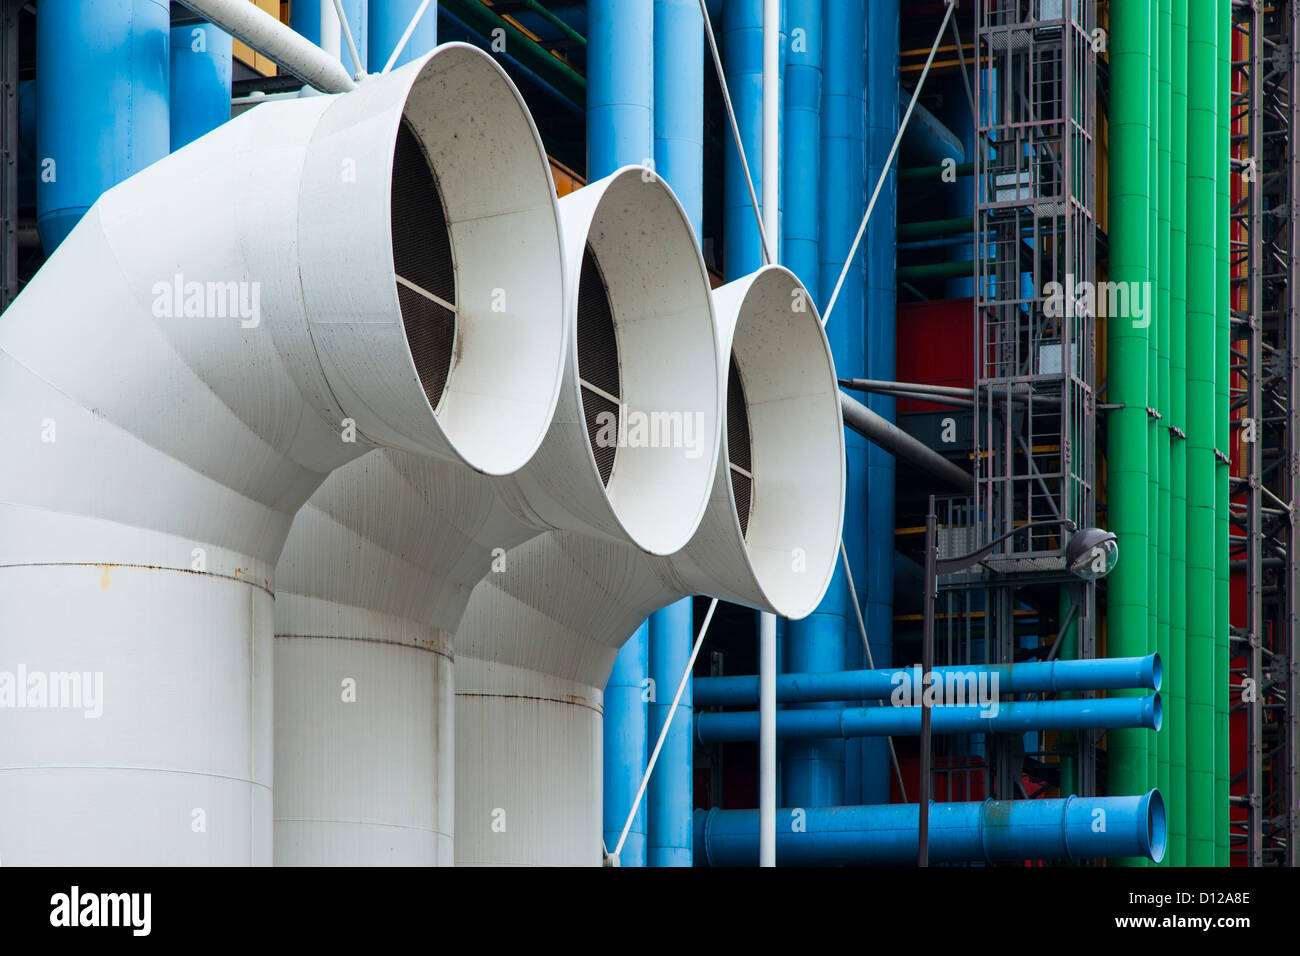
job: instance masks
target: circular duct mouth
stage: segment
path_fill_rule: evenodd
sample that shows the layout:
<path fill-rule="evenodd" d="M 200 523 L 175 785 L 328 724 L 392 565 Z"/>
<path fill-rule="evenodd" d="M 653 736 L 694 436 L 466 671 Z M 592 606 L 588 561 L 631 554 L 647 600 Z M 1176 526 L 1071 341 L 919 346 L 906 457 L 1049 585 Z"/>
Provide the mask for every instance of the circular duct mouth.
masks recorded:
<path fill-rule="evenodd" d="M 803 285 L 786 269 L 771 265 L 750 278 L 736 315 L 729 376 L 727 428 L 727 470 L 737 525 L 756 581 L 771 607 L 781 616 L 798 619 L 814 611 L 828 585 L 838 557 L 844 505 L 844 442 L 834 365 L 820 319 Z"/>
<path fill-rule="evenodd" d="M 442 196 L 421 146 L 410 125 L 404 118 L 398 133 L 394 155 L 390 206 L 395 283 L 406 337 L 420 382 L 436 415 L 450 372 L 456 337 L 456 307 L 455 266 Z"/>
<path fill-rule="evenodd" d="M 577 306 L 576 337 L 580 391 L 589 445 L 603 485 L 608 487 L 617 455 L 618 442 L 609 440 L 611 434 L 616 437 L 623 421 L 618 347 L 609 292 L 594 253 L 588 244 L 582 259 Z"/>
<path fill-rule="evenodd" d="M 546 435 L 558 398 L 568 334 L 564 314 L 564 267 L 557 204 L 548 160 L 530 114 L 514 85 L 490 57 L 465 44 L 446 44 L 419 63 L 404 107 L 393 154 L 390 214 L 395 285 L 411 360 L 432 412 L 454 451 L 471 467 L 488 474 L 509 474 L 528 462 Z"/>
<path fill-rule="evenodd" d="M 648 170 L 629 166 L 604 181 L 591 219 L 577 283 L 574 357 L 591 458 L 617 519 L 631 543 L 654 555 L 671 554 L 687 543 L 704 515 L 717 463 L 723 398 L 717 360 L 718 338 L 708 277 L 689 221 L 671 190 Z"/>
<path fill-rule="evenodd" d="M 1167 838 L 1167 817 L 1165 803 L 1158 789 L 1154 789 L 1145 794 L 1146 811 L 1144 815 L 1146 827 L 1146 838 L 1149 856 L 1156 863 L 1161 862 L 1166 852 Z"/>

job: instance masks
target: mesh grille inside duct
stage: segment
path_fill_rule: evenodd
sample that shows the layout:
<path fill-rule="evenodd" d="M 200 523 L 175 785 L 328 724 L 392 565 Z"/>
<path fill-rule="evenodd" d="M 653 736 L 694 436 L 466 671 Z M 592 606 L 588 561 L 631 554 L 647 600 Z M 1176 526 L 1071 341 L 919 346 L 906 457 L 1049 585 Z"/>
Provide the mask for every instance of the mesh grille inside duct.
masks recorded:
<path fill-rule="evenodd" d="M 729 471 L 742 537 L 747 534 L 752 496 L 752 472 L 750 432 L 744 388 L 733 351 L 729 366 L 727 400 L 727 431 Z"/>
<path fill-rule="evenodd" d="M 456 328 L 454 263 L 445 213 L 438 187 L 418 137 L 403 119 L 397 138 L 393 164 L 391 199 L 392 247 L 397 289 L 406 338 L 422 386 L 432 408 L 437 408 L 448 379 L 455 344 Z"/>
<path fill-rule="evenodd" d="M 585 250 L 581 270 L 577 311 L 577 336 L 578 372 L 589 443 L 603 484 L 608 485 L 617 454 L 621 393 L 617 344 L 608 292 L 593 252 L 589 245 Z"/>

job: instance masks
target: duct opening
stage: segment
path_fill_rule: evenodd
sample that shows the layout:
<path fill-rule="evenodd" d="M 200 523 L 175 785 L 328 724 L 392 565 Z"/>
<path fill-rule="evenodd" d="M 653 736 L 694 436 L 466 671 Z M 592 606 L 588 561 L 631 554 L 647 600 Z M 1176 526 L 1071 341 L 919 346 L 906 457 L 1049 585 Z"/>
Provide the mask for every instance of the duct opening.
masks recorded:
<path fill-rule="evenodd" d="M 1162 861 L 1166 850 L 1168 834 L 1166 808 L 1159 790 L 1152 790 L 1146 796 L 1146 831 L 1149 854 L 1152 860 L 1158 863 Z"/>
<path fill-rule="evenodd" d="M 742 537 L 747 536 L 753 483 L 750 430 L 744 386 L 737 361 L 733 350 L 729 364 L 727 400 L 727 442 L 729 475 Z"/>
<path fill-rule="evenodd" d="M 483 474 L 502 475 L 518 470 L 536 453 L 551 423 L 562 383 L 569 337 L 565 308 L 565 268 L 554 184 L 537 129 L 517 89 L 491 57 L 468 45 L 452 43 L 441 46 L 424 58 L 369 82 L 356 92 L 364 97 L 387 81 L 408 83 L 393 163 L 392 243 L 402 317 L 414 365 L 443 435 L 461 459 Z"/>
<path fill-rule="evenodd" d="M 408 121 L 402 120 L 397 137 L 393 161 L 391 196 L 391 231 L 395 279 L 405 334 L 420 382 L 431 407 L 438 410 L 451 368 L 456 335 L 455 272 L 451 243 L 441 194 L 422 147 Z"/>
<path fill-rule="evenodd" d="M 626 539 L 651 554 L 669 554 L 686 545 L 705 512 L 717 466 L 723 395 L 718 356 L 718 339 L 708 278 L 690 223 L 670 189 L 639 167 L 628 167 L 590 187 L 598 197 L 586 233 L 586 248 L 578 288 L 576 350 L 582 402 L 592 454 L 614 515 Z M 603 429 L 594 433 L 595 415 L 616 410 L 618 417 L 602 416 Z M 577 194 L 562 201 L 577 209 L 582 201 Z"/>
<path fill-rule="evenodd" d="M 814 610 L 829 581 L 838 556 L 844 497 L 844 444 L 834 366 L 820 320 L 795 276 L 782 267 L 767 267 L 752 279 L 737 310 L 728 394 L 728 448 L 733 505 L 753 573 L 771 607 L 784 617 L 799 618 Z"/>
<path fill-rule="evenodd" d="M 621 416 L 619 358 L 612 309 L 607 288 L 596 259 L 589 244 L 585 249 L 582 262 L 577 307 L 577 367 L 588 440 L 603 485 L 608 486 L 617 455 Z"/>

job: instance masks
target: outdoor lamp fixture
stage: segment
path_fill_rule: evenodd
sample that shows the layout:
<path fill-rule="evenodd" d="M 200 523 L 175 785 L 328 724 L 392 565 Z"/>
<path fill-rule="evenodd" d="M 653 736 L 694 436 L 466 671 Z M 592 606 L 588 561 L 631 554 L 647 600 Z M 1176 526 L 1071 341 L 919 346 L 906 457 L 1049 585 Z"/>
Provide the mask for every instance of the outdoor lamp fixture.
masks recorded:
<path fill-rule="evenodd" d="M 1086 581 L 1094 581 L 1108 574 L 1118 561 L 1117 535 L 1094 527 L 1080 529 L 1068 518 L 1059 518 L 1030 522 L 1015 528 L 969 554 L 942 559 L 937 556 L 935 501 L 931 495 L 926 522 L 925 553 L 925 586 L 922 664 L 923 683 L 927 681 L 933 665 L 934 617 L 933 601 L 937 594 L 937 575 L 959 572 L 980 563 L 996 551 L 1001 544 L 1019 532 L 1038 527 L 1054 526 L 1062 528 L 1072 536 L 1066 549 L 1066 567 L 1073 574 Z M 918 867 L 928 867 L 928 815 L 931 792 L 930 769 L 932 742 L 929 696 L 922 694 L 922 721 L 920 747 L 920 786 L 918 834 Z"/>
<path fill-rule="evenodd" d="M 1089 582 L 1105 576 L 1116 566 L 1119 552 L 1116 535 L 1097 528 L 1086 528 L 1073 534 L 1066 551 L 1066 564 L 1071 573 Z"/>

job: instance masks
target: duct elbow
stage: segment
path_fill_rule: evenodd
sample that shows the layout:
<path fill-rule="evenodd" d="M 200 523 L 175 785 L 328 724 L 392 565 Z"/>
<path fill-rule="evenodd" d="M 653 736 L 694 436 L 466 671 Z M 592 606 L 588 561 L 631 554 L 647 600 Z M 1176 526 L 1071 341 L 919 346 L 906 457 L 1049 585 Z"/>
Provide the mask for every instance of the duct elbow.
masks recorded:
<path fill-rule="evenodd" d="M 83 847 L 101 845 L 115 863 L 265 863 L 271 858 L 271 659 L 273 571 L 296 511 L 329 473 L 381 444 L 498 475 L 522 466 L 540 443 L 554 411 L 565 347 L 563 264 L 550 171 L 519 95 L 488 55 L 452 44 L 347 94 L 264 103 L 102 195 L 0 321 L 0 425 L 17 436 L 42 423 L 49 440 L 0 476 L 1 624 L 20 656 L 56 652 L 104 674 L 119 697 L 89 733 L 56 734 L 47 723 L 18 727 L 0 746 L 6 780 L 0 805 L 15 859 L 43 863 L 88 863 Z M 156 826 L 198 805 L 241 821 L 244 831 L 211 847 Z M 415 611 L 411 596 L 389 593 L 386 622 Z M 36 843 L 21 835 L 59 831 L 57 845 Z M 123 835 L 117 847 L 89 837 L 110 829 Z M 505 269 L 526 248 L 530 269 Z"/>

